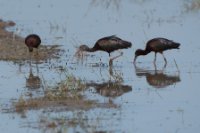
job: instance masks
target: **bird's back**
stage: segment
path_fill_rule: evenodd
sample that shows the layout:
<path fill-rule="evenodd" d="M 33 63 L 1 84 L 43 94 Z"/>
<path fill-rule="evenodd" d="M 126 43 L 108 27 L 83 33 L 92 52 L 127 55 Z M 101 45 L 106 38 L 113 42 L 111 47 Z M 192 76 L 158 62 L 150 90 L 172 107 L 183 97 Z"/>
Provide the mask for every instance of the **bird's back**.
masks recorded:
<path fill-rule="evenodd" d="M 180 44 L 171 40 L 170 40 L 163 38 L 155 38 L 147 42 L 146 49 L 148 51 L 160 52 L 171 49 L 178 49 L 180 45 Z"/>
<path fill-rule="evenodd" d="M 110 36 L 102 38 L 97 41 L 94 46 L 94 49 L 99 50 L 105 51 L 109 53 L 119 49 L 123 49 L 131 47 L 132 44 L 129 42 L 121 39 L 113 35 L 114 36 Z"/>

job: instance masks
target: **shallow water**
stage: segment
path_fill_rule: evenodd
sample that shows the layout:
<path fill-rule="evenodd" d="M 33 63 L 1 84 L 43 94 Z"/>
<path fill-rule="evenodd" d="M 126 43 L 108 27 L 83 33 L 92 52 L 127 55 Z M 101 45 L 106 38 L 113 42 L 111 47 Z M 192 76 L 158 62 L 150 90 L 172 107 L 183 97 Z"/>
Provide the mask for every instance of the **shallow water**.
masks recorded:
<path fill-rule="evenodd" d="M 100 103 L 104 104 L 109 103 L 116 105 L 116 107 L 97 107 L 86 110 L 78 109 L 60 109 L 44 108 L 29 110 L 23 113 L 11 112 L 7 112 L 7 108 L 22 95 L 25 96 L 32 92 L 34 97 L 40 96 L 42 91 L 42 85 L 37 89 L 32 89 L 27 87 L 30 70 L 28 62 L 17 64 L 1 61 L 0 80 L 0 101 L 1 107 L 0 120 L 0 130 L 3 132 L 92 132 L 137 132 L 142 133 L 150 132 L 179 133 L 196 132 L 200 130 L 199 114 L 200 110 L 199 98 L 200 92 L 199 88 L 200 62 L 198 59 L 200 46 L 198 41 L 200 32 L 200 18 L 198 8 L 190 8 L 193 1 L 176 0 L 170 1 L 165 1 L 153 0 L 149 1 L 143 0 L 104 0 L 100 1 L 94 0 L 77 1 L 77 0 L 60 1 L 48 0 L 39 1 L 35 0 L 30 1 L 24 0 L 0 0 L 0 18 L 7 20 L 12 20 L 16 22 L 17 26 L 7 29 L 23 36 L 32 33 L 36 33 L 41 36 L 43 44 L 59 44 L 66 50 L 66 54 L 59 60 L 38 64 L 38 73 L 35 64 L 33 64 L 33 75 L 40 79 L 41 83 L 51 86 L 55 85 L 65 78 L 65 75 L 60 72 L 57 68 L 61 66 L 76 77 L 82 79 L 86 84 L 86 89 L 82 92 L 85 97 L 90 100 L 96 100 Z M 108 67 L 108 54 L 103 52 L 90 53 L 82 63 L 77 61 L 73 56 L 77 46 L 83 43 L 92 46 L 97 39 L 110 35 L 116 35 L 126 40 L 132 41 L 133 45 L 131 49 L 123 50 L 123 56 L 116 60 L 111 68 Z M 168 60 L 167 68 L 164 68 L 164 62 L 161 55 L 158 56 L 156 69 L 152 62 L 154 57 L 152 53 L 145 57 L 138 58 L 137 67 L 132 64 L 135 49 L 145 47 L 145 41 L 155 37 L 165 37 L 181 43 L 181 50 L 171 50 L 164 53 Z M 48 122 L 62 123 L 55 127 L 47 126 Z M 117 55 L 116 51 L 112 56 Z M 103 65 L 100 65 L 100 58 Z"/>

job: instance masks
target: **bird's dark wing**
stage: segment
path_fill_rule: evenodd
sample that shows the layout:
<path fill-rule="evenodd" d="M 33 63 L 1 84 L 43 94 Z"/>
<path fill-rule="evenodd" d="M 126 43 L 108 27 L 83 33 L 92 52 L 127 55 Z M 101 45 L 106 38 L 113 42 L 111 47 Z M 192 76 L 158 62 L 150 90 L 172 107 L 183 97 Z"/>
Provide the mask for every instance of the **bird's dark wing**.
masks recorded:
<path fill-rule="evenodd" d="M 97 41 L 95 45 L 95 49 L 96 47 L 97 49 L 109 52 L 111 52 L 115 50 L 127 48 L 131 47 L 131 43 L 127 41 L 123 40 L 118 37 L 114 35 L 112 36 L 110 36 L 102 38 Z"/>
<path fill-rule="evenodd" d="M 174 41 L 163 38 L 155 38 L 147 42 L 146 50 L 147 49 L 151 49 L 152 51 L 152 48 L 154 52 L 155 51 L 161 52 L 165 50 L 170 49 L 178 48 L 180 45 L 179 43 L 174 42 Z"/>

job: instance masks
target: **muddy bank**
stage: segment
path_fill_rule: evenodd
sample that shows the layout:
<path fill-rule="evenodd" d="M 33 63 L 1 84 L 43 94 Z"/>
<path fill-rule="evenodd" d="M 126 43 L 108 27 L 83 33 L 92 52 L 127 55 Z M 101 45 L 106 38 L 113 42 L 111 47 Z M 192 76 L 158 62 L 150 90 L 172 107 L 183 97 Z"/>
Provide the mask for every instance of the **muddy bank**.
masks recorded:
<path fill-rule="evenodd" d="M 7 31 L 6 28 L 13 26 L 15 26 L 15 23 L 11 21 L 6 21 L 0 20 L 0 60 L 10 61 L 14 61 L 16 62 L 24 60 L 29 60 L 30 58 L 29 52 L 25 44 L 24 43 L 24 38 L 20 37 L 21 36 L 16 35 L 12 32 Z M 36 54 L 36 49 L 32 54 L 32 60 L 35 60 L 44 61 L 48 59 L 59 58 L 64 51 L 60 49 L 59 45 L 46 45 L 42 44 L 39 46 L 38 55 L 37 57 Z"/>

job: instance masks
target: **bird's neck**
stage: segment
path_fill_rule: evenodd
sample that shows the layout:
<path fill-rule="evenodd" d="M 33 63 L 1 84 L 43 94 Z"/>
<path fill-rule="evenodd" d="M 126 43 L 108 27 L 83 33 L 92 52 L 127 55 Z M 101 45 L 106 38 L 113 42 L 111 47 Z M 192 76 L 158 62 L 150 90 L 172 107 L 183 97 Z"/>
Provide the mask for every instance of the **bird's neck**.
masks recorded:
<path fill-rule="evenodd" d="M 97 50 L 93 47 L 91 48 L 89 48 L 84 51 L 91 52 L 95 52 Z"/>
<path fill-rule="evenodd" d="M 141 50 L 140 56 L 141 55 L 146 55 L 151 52 L 148 50 Z"/>

